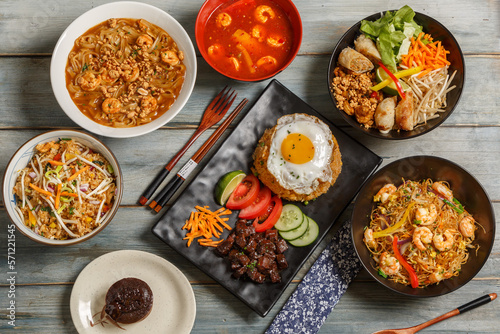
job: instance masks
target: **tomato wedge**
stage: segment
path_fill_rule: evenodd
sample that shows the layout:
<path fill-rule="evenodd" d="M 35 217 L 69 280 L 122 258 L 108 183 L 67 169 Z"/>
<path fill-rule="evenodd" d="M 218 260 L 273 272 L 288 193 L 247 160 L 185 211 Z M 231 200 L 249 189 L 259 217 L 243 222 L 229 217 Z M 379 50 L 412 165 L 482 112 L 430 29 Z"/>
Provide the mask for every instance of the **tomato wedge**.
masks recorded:
<path fill-rule="evenodd" d="M 252 219 L 256 218 L 265 214 L 269 205 L 271 201 L 272 195 L 271 190 L 265 186 L 261 186 L 259 193 L 256 200 L 250 205 L 240 211 L 238 217 L 244 219 Z"/>
<path fill-rule="evenodd" d="M 256 199 L 259 193 L 260 187 L 259 181 L 255 175 L 249 174 L 243 179 L 230 196 L 226 204 L 226 208 L 233 210 L 239 210 L 244 208 L 252 204 Z"/>
<path fill-rule="evenodd" d="M 253 225 L 256 232 L 262 232 L 272 228 L 278 220 L 281 214 L 283 206 L 281 199 L 277 196 L 273 196 L 270 203 L 265 212 L 264 215 L 258 217 L 254 220 Z"/>

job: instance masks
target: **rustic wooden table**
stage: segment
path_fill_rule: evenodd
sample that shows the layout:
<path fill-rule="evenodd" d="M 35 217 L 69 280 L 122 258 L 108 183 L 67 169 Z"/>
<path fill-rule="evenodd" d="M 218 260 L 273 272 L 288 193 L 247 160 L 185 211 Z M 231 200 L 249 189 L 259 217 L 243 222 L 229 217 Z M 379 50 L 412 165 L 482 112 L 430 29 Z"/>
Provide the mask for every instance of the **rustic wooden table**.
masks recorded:
<path fill-rule="evenodd" d="M 230 84 L 253 103 L 269 82 L 236 83 L 218 74 L 198 55 L 198 77 L 192 96 L 183 110 L 167 125 L 147 135 L 129 139 L 101 138 L 113 151 L 121 164 L 125 181 L 124 197 L 119 210 L 111 224 L 97 236 L 82 244 L 64 248 L 42 246 L 16 232 L 16 327 L 9 326 L 7 318 L 10 286 L 7 282 L 7 226 L 10 222 L 2 202 L 0 208 L 1 271 L 0 276 L 0 332 L 39 333 L 75 333 L 69 308 L 71 290 L 79 273 L 89 262 L 106 253 L 122 249 L 143 250 L 163 257 L 179 268 L 187 277 L 194 291 L 197 309 L 193 333 L 262 333 L 296 287 L 339 224 L 335 226 L 300 271 L 267 317 L 262 318 L 153 235 L 149 230 L 160 217 L 137 205 L 138 197 L 153 177 L 182 146 L 194 131 L 209 100 L 226 84 Z M 348 28 L 362 18 L 376 12 L 402 7 L 407 1 L 341 1 L 295 0 L 303 21 L 304 35 L 300 52 L 290 67 L 275 78 L 330 120 L 384 159 L 384 164 L 406 156 L 424 154 L 439 156 L 456 162 L 477 177 L 489 194 L 497 214 L 497 224 L 500 229 L 500 112 L 500 94 L 498 89 L 500 74 L 500 0 L 417 0 L 410 4 L 414 10 L 432 16 L 446 26 L 455 36 L 464 52 L 467 71 L 464 92 L 457 108 L 444 124 L 430 133 L 414 139 L 394 142 L 372 139 L 349 127 L 333 110 L 326 83 L 328 62 L 334 45 Z M 0 169 L 2 178 L 8 160 L 20 145 L 35 135 L 51 129 L 79 128 L 65 114 L 56 102 L 50 85 L 49 68 L 51 53 L 61 33 L 77 17 L 88 10 L 108 1 L 30 0 L 2 0 L 0 4 L 0 30 L 3 36 L 0 48 Z M 383 288 L 362 271 L 351 285 L 322 328 L 320 333 L 369 333 L 378 329 L 406 327 L 425 321 L 486 293 L 500 292 L 500 243 L 497 236 L 495 246 L 485 266 L 473 280 L 457 291 L 438 298 L 409 299 Z M 498 333 L 500 326 L 500 300 L 423 330 L 429 333 Z M 184 25 L 194 44 L 194 23 L 202 0 L 166 1 L 151 0 L 145 1 L 164 10 Z M 178 165 L 182 166 L 214 129 L 211 129 L 191 148 Z M 348 219 L 351 205 L 339 220 Z"/>

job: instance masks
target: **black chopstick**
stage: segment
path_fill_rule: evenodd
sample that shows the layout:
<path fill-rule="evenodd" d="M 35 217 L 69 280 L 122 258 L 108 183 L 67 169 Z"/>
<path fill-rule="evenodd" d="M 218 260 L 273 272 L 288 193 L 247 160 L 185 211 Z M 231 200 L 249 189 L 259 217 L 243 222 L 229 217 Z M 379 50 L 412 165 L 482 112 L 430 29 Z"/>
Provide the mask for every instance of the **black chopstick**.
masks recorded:
<path fill-rule="evenodd" d="M 230 124 L 244 107 L 248 103 L 248 99 L 243 99 L 235 109 L 220 126 L 209 138 L 205 143 L 181 169 L 167 184 L 149 205 L 153 209 L 157 212 L 159 212 L 175 193 L 199 162 L 217 141 Z"/>

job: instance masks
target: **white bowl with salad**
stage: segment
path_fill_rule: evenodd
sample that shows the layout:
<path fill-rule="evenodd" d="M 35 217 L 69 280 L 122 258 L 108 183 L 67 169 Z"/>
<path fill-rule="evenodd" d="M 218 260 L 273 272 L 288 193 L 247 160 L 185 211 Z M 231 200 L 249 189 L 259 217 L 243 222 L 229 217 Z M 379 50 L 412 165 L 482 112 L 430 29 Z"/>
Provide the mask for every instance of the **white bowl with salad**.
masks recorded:
<path fill-rule="evenodd" d="M 439 126 L 451 115 L 461 96 L 465 79 L 464 57 L 458 43 L 449 30 L 436 20 L 428 16 L 414 11 L 408 5 L 399 9 L 371 15 L 352 26 L 342 37 L 335 47 L 331 57 L 328 72 L 328 86 L 334 107 L 350 125 L 368 134 L 381 139 L 408 139 L 424 134 Z"/>
<path fill-rule="evenodd" d="M 3 197 L 6 210 L 12 222 L 7 228 L 17 230 L 34 241 L 51 246 L 66 246 L 82 242 L 91 238 L 103 230 L 111 221 L 119 208 L 123 191 L 123 176 L 117 159 L 108 147 L 98 139 L 84 132 L 75 130 L 56 130 L 43 133 L 29 140 L 16 151 L 10 160 L 5 171 L 3 182 Z"/>

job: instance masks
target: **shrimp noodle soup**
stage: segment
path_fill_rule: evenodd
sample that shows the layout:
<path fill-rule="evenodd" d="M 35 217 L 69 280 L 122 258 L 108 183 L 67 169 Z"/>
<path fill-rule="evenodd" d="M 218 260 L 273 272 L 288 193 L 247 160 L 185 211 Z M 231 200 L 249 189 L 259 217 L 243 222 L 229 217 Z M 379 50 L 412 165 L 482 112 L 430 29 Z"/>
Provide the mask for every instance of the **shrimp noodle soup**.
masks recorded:
<path fill-rule="evenodd" d="M 58 140 L 38 144 L 35 148 L 35 153 L 26 167 L 18 171 L 18 176 L 13 189 L 16 203 L 15 210 L 25 225 L 38 235 L 49 239 L 62 240 L 82 237 L 100 226 L 110 213 L 116 198 L 117 189 L 116 174 L 111 164 L 102 154 L 95 152 L 75 139 L 67 138 L 62 138 Z"/>
<path fill-rule="evenodd" d="M 204 41 L 207 53 L 217 70 L 236 79 L 250 79 L 261 78 L 275 72 L 287 62 L 293 45 L 292 28 L 290 20 L 282 8 L 270 0 L 239 0 L 237 1 L 230 1 L 222 5 L 214 11 L 208 20 L 205 28 Z"/>
<path fill-rule="evenodd" d="M 132 127 L 146 124 L 158 118 L 166 112 L 176 100 L 184 83 L 186 68 L 183 62 L 184 56 L 168 33 L 157 26 L 143 19 L 121 18 L 113 18 L 96 25 L 75 40 L 74 46 L 69 54 L 65 72 L 67 89 L 73 101 L 82 113 L 97 123 L 111 127 Z"/>
<path fill-rule="evenodd" d="M 385 184 L 374 197 L 375 206 L 371 214 L 369 226 L 365 228 L 363 241 L 375 261 L 375 268 L 380 275 L 398 283 L 422 288 L 460 274 L 461 266 L 466 263 L 469 257 L 469 251 L 476 251 L 478 246 L 473 244 L 475 237 L 475 232 L 480 226 L 454 195 L 445 182 L 436 182 L 429 179 L 421 181 L 412 181 L 406 180 L 397 187 L 393 184 Z"/>

